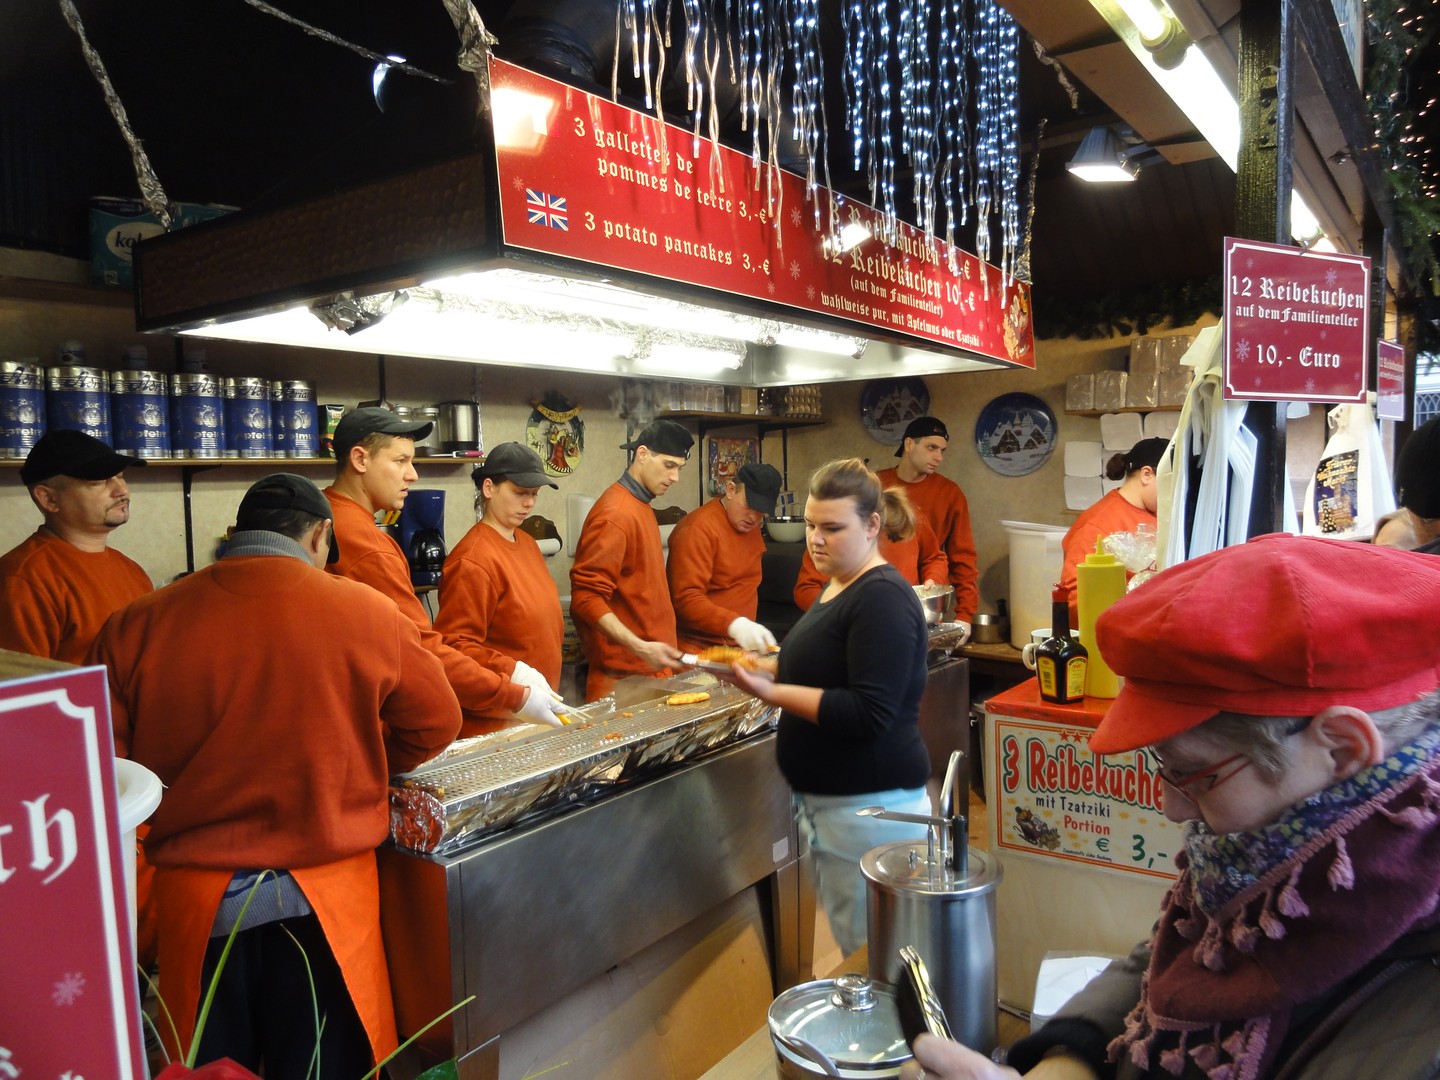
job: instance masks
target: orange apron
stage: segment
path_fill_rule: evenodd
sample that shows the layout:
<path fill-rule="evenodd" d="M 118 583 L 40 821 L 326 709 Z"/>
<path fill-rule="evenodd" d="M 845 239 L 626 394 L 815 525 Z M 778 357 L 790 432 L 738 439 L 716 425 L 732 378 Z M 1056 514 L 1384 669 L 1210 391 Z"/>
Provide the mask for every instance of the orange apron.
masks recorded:
<path fill-rule="evenodd" d="M 398 1044 L 388 973 L 379 927 L 379 890 L 374 852 L 368 851 L 336 863 L 290 871 L 317 916 L 369 1038 L 376 1063 L 392 1053 Z M 184 1060 L 182 1047 L 188 1047 L 193 1038 L 196 1015 L 203 995 L 200 979 L 211 927 L 232 872 L 191 868 L 156 868 L 154 890 L 159 931 L 159 992 L 170 1020 L 162 1013 L 158 1026 L 172 1060 Z"/>

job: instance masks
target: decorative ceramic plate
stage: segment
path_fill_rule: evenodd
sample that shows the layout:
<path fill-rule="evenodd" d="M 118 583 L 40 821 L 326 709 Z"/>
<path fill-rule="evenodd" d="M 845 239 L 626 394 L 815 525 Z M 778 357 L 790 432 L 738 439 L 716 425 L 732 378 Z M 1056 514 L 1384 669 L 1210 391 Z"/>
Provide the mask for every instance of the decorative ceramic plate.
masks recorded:
<path fill-rule="evenodd" d="M 861 398 L 861 420 L 868 433 L 877 441 L 888 446 L 897 446 L 902 442 L 905 429 L 911 421 L 928 413 L 931 398 L 922 379 L 917 376 L 872 380 L 865 385 Z"/>
<path fill-rule="evenodd" d="M 1055 414 L 1041 399 L 1027 393 L 1008 393 L 995 398 L 982 409 L 977 420 L 975 434 L 977 450 L 985 464 L 1002 475 L 1019 476 L 1031 473 L 1043 466 L 1055 449 L 1057 426 Z"/>

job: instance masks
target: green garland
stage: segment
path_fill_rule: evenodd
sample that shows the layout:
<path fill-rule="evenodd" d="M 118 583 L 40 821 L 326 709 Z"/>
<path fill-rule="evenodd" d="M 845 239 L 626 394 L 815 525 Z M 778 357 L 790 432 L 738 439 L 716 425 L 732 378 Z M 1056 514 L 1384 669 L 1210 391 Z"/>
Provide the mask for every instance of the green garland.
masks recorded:
<path fill-rule="evenodd" d="M 1220 316 L 1222 308 L 1221 281 L 1218 274 L 1207 278 L 1179 284 L 1163 284 L 1127 294 L 1112 293 L 1097 297 L 1064 301 L 1047 301 L 1043 289 L 1037 292 L 1035 298 L 1035 335 L 1042 339 L 1067 338 L 1087 339 L 1148 333 L 1156 329 L 1191 326 L 1206 315 Z"/>

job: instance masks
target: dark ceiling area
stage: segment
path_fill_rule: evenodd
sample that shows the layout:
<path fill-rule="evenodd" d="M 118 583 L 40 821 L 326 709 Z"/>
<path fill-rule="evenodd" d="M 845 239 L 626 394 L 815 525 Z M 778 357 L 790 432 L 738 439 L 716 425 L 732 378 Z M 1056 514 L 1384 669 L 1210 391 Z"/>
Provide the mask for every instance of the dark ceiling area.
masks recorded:
<path fill-rule="evenodd" d="M 284 13 L 377 53 L 395 53 L 449 83 L 389 76 L 382 112 L 371 89 L 374 62 L 241 0 L 75 0 L 86 31 L 170 200 L 250 207 L 333 190 L 443 155 L 473 137 L 475 92 L 471 78 L 456 68 L 458 37 L 441 0 L 275 0 Z M 1090 126 L 1117 119 L 1114 109 L 1074 78 L 1076 104 L 1022 31 L 1019 57 L 1022 208 L 1032 168 L 1036 183 L 1029 259 L 1038 317 L 1051 305 L 1091 303 L 1104 296 L 1193 283 L 1217 275 L 1223 238 L 1233 222 L 1234 175 L 1215 157 L 1145 167 L 1134 184 L 1091 185 L 1071 177 L 1063 167 Z M 87 255 L 86 209 L 91 196 L 132 196 L 138 191 L 131 156 L 56 0 L 0 4 L 0 245 L 41 249 L 79 257 Z M 498 39 L 497 55 L 609 95 L 616 19 L 615 0 L 479 0 L 475 8 Z M 829 58 L 831 184 L 845 195 L 870 201 L 865 178 L 852 171 L 838 109 L 838 57 Z M 733 117 L 722 128 L 725 140 L 749 148 Z M 839 3 L 829 3 L 821 14 L 839 23 Z M 901 217 L 907 216 L 908 196 L 901 193 Z M 973 232 L 961 244 L 974 251 Z"/>

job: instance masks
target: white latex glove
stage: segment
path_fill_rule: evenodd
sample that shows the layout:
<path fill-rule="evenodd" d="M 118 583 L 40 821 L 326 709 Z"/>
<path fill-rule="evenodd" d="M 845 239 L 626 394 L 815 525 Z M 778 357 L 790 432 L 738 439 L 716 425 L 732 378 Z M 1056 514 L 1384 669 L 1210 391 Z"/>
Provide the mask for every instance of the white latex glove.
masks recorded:
<path fill-rule="evenodd" d="M 552 689 L 543 675 L 536 669 L 522 661 L 517 660 L 513 671 L 510 677 L 510 681 L 529 687 L 544 694 L 548 695 Z"/>
<path fill-rule="evenodd" d="M 552 696 L 548 690 L 541 690 L 530 687 L 514 715 L 521 721 L 553 727 L 561 727 L 564 723 L 555 711 L 559 704 Z"/>
<path fill-rule="evenodd" d="M 961 629 L 961 637 L 958 644 L 962 646 L 970 640 L 972 629 L 970 622 L 960 620 L 956 623 Z"/>
<path fill-rule="evenodd" d="M 762 625 L 750 619 L 738 617 L 727 627 L 727 635 L 737 642 L 742 649 L 763 654 L 773 650 L 778 644 L 772 632 Z"/>

